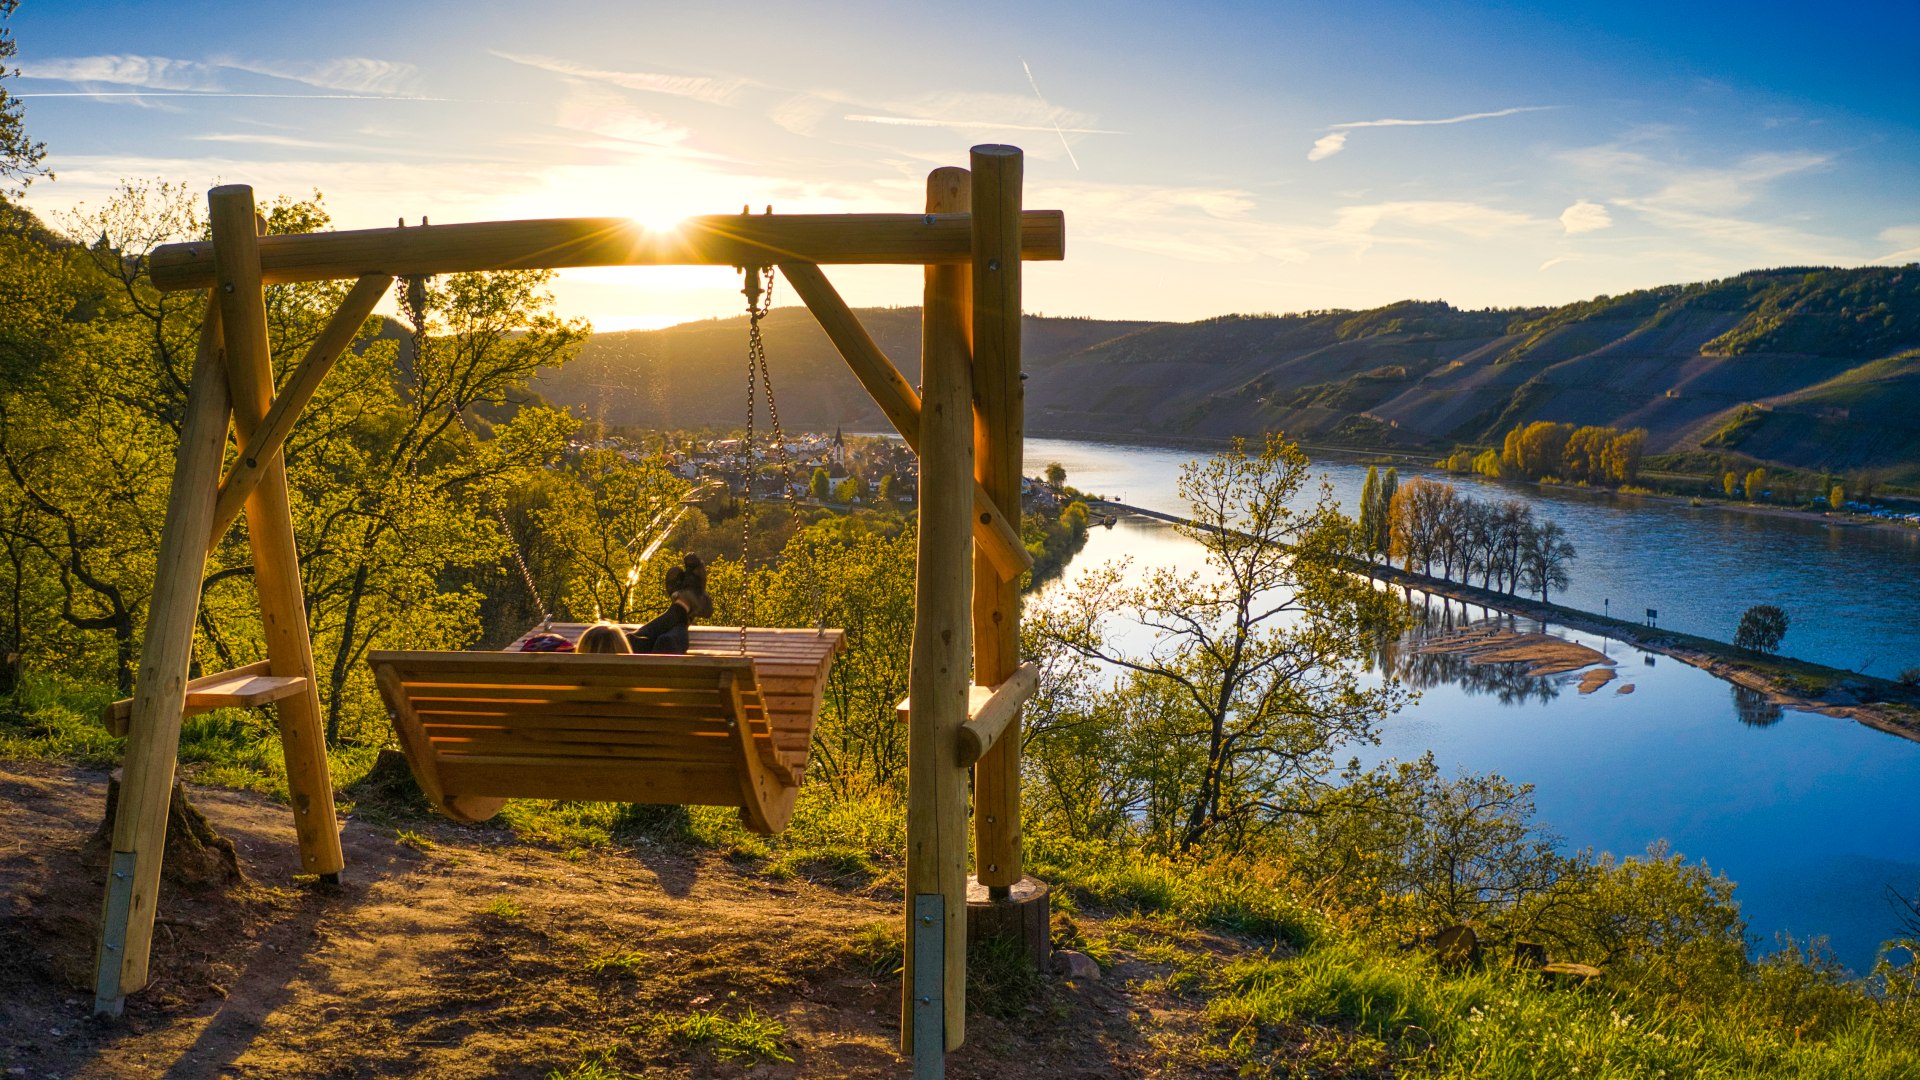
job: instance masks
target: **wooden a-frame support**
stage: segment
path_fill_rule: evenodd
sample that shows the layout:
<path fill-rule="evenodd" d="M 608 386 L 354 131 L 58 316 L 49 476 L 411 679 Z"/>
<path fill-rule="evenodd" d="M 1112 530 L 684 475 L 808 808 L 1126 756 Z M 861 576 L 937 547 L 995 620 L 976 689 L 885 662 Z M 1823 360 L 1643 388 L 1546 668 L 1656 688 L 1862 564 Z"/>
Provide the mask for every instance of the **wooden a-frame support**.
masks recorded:
<path fill-rule="evenodd" d="M 96 1012 L 113 1013 L 146 982 L 167 812 L 183 715 L 224 704 L 276 702 L 304 873 L 333 876 L 343 865 L 281 448 L 304 406 L 395 277 L 453 272 L 601 265 L 778 265 L 860 380 L 921 460 L 919 556 L 909 698 L 908 888 L 902 1038 L 920 1076 L 940 1075 L 944 1053 L 964 1040 L 968 765 L 973 766 L 975 864 L 980 882 L 999 896 L 1021 879 L 1018 710 L 1035 686 L 1032 668 L 1018 664 L 1018 579 L 1032 563 L 1018 535 L 1023 415 L 1020 367 L 1021 261 L 1064 257 L 1064 218 L 1059 212 L 1022 210 L 1022 153 L 1011 146 L 979 146 L 968 169 L 935 169 L 924 214 L 710 216 L 658 234 L 618 219 L 556 219 L 260 238 L 251 188 L 227 185 L 210 191 L 211 241 L 164 245 L 149 260 L 157 288 L 209 290 L 157 565 L 157 576 L 134 697 L 109 711 L 110 723 L 124 722 L 128 738 L 98 953 Z M 244 508 L 269 655 L 262 665 L 188 682 L 205 557 Z M 922 392 L 916 394 L 834 290 L 819 266 L 830 263 L 924 265 Z M 359 279 L 308 354 L 275 394 L 265 317 L 264 285 L 341 278 Z M 239 450 L 223 481 L 229 424 Z"/>

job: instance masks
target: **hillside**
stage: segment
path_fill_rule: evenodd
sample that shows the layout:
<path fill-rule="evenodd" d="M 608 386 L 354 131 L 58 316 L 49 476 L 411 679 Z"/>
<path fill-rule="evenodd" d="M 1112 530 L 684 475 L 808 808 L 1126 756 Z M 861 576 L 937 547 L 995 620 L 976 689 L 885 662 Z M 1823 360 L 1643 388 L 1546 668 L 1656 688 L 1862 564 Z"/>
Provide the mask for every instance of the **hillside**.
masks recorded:
<path fill-rule="evenodd" d="M 1443 302 L 1408 301 L 1372 310 L 1222 317 L 1188 324 L 1027 319 L 1028 430 L 1038 435 L 1208 440 L 1278 428 L 1311 443 L 1428 451 L 1495 441 L 1514 425 L 1537 420 L 1647 428 L 1650 453 L 1720 450 L 1805 469 L 1876 469 L 1891 477 L 1920 478 L 1920 271 L 1912 267 L 1766 270 L 1708 283 L 1666 286 L 1549 309 L 1459 310 Z M 595 337 L 577 362 L 538 384 L 543 394 L 612 423 L 683 427 L 740 425 L 745 320 L 735 319 Z M 785 423 L 793 428 L 879 428 L 883 421 L 803 310 L 787 307 L 770 316 L 767 332 Z M 862 312 L 874 336 L 912 380 L 918 373 L 917 308 Z"/>

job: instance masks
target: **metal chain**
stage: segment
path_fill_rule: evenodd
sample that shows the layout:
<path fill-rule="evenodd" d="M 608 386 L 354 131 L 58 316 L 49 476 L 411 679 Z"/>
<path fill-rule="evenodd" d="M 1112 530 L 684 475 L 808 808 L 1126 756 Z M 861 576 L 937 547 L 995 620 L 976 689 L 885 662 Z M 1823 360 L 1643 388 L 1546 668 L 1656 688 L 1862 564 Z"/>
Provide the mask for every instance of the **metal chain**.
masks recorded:
<path fill-rule="evenodd" d="M 420 370 L 429 342 L 426 318 L 428 277 L 417 276 L 404 279 L 396 288 L 397 297 L 403 314 L 412 325 L 414 380 L 416 396 L 423 394 L 423 383 Z M 510 551 L 528 593 L 535 603 L 541 618 L 540 628 L 544 631 L 552 624 L 553 617 L 524 557 L 517 537 L 505 513 L 504 500 L 496 496 L 492 501 L 491 509 L 509 542 Z M 478 454 L 482 446 L 456 402 L 449 402 L 450 413 L 471 449 Z"/>

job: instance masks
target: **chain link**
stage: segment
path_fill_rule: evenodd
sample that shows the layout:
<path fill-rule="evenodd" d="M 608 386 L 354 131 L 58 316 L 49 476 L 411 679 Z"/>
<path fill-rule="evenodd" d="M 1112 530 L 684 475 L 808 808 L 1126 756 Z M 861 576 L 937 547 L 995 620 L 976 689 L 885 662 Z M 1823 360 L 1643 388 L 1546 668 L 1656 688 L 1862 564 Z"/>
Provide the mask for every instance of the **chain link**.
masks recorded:
<path fill-rule="evenodd" d="M 428 278 L 418 276 L 404 279 L 395 288 L 402 313 L 412 325 L 413 372 L 416 395 L 424 395 L 421 368 L 429 342 L 426 316 Z M 496 495 L 492 500 L 492 511 L 508 540 L 511 554 L 525 586 L 540 614 L 542 631 L 550 626 L 554 619 L 538 587 L 505 511 L 504 500 Z M 449 402 L 450 413 L 471 449 L 477 454 L 482 448 L 457 402 Z"/>

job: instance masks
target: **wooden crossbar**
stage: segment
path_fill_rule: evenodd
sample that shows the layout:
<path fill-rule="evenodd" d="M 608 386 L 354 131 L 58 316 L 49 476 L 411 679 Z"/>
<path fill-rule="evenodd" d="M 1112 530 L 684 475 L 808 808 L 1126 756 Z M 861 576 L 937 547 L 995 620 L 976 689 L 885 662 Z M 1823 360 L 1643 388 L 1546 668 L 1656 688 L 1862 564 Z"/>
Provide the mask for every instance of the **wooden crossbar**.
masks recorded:
<path fill-rule="evenodd" d="M 967 264 L 972 256 L 972 224 L 968 213 L 891 214 L 715 215 L 691 218 L 670 230 L 651 230 L 626 218 L 586 218 L 491 222 L 271 236 L 259 240 L 260 268 L 266 284 L 324 280 L 378 273 L 401 277 L 459 272 L 622 265 L 770 265 L 791 260 L 827 264 Z M 154 285 L 164 291 L 212 287 L 216 283 L 212 243 L 197 241 L 159 246 L 147 260 Z M 1024 259 L 1058 260 L 1064 257 L 1064 216 L 1060 211 L 1036 210 L 1023 214 L 1021 254 Z"/>

